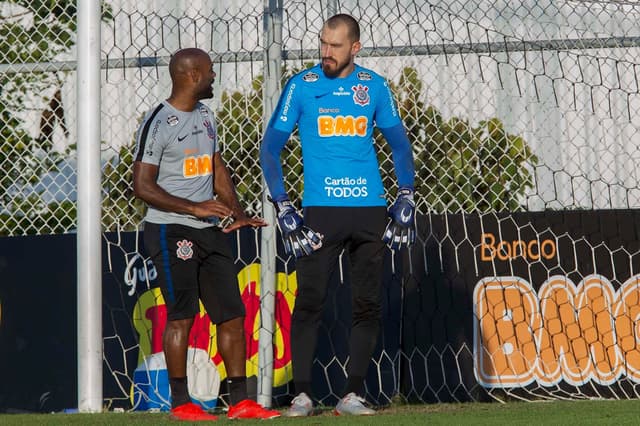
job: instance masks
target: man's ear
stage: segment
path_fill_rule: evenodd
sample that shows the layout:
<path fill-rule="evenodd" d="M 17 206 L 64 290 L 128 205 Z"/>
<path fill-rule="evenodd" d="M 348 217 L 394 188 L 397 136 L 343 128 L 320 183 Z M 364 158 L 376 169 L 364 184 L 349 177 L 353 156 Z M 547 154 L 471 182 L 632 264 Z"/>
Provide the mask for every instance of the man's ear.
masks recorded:
<path fill-rule="evenodd" d="M 199 82 L 201 77 L 200 72 L 196 69 L 195 68 L 191 70 L 190 69 L 189 74 L 190 78 L 193 83 L 197 83 Z"/>
<path fill-rule="evenodd" d="M 352 44 L 351 55 L 354 56 L 360 51 L 362 46 L 361 45 L 360 41 L 357 41 Z"/>

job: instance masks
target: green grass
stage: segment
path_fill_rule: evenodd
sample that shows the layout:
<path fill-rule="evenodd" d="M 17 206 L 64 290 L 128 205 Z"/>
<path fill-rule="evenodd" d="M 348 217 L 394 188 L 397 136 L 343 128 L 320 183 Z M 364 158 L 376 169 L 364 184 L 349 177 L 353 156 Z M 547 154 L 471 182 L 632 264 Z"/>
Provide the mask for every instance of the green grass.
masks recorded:
<path fill-rule="evenodd" d="M 267 421 L 270 426 L 283 425 L 447 425 L 560 425 L 640 425 L 640 400 L 629 400 L 619 401 L 607 400 L 605 401 L 562 401 L 522 403 L 517 401 L 506 404 L 491 403 L 438 404 L 422 405 L 397 405 L 380 410 L 376 416 L 361 418 L 333 416 L 331 410 L 327 410 L 313 417 L 300 419 L 279 418 Z M 170 419 L 166 413 L 135 413 L 66 414 L 8 414 L 0 415 L 0 425 L 124 425 L 122 426 L 178 424 Z M 230 421 L 223 417 L 223 413 L 219 413 L 221 417 L 217 424 L 265 425 L 264 421 L 240 420 Z"/>

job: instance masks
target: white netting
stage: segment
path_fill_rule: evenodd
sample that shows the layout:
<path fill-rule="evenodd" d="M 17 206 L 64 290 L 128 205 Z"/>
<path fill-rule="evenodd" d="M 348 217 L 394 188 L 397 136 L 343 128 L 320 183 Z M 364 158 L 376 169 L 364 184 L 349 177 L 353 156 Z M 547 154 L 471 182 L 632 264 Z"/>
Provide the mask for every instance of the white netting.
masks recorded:
<path fill-rule="evenodd" d="M 632 378 L 613 386 L 593 385 L 593 391 L 535 384 L 518 391 L 502 385 L 488 391 L 475 382 L 469 324 L 447 323 L 448 319 L 473 310 L 472 288 L 484 277 L 518 276 L 533 286 L 532 269 L 546 278 L 535 282 L 536 303 L 540 305 L 540 286 L 556 274 L 572 278 L 563 288 L 570 289 L 594 273 L 605 274 L 599 268 L 554 266 L 530 259 L 516 267 L 509 257 L 486 270 L 470 262 L 481 239 L 464 224 L 467 212 L 504 223 L 515 221 L 514 241 L 521 233 L 545 234 L 568 245 L 566 260 L 581 257 L 575 253 L 598 253 L 597 259 L 622 256 L 621 264 L 637 262 L 637 246 L 623 247 L 596 238 L 597 243 L 564 229 L 557 232 L 501 216 L 499 212 L 561 210 L 633 209 L 640 205 L 639 177 L 637 171 L 640 117 L 640 6 L 630 1 L 398 1 L 284 2 L 282 36 L 283 78 L 317 60 L 317 34 L 330 9 L 350 13 L 360 20 L 364 48 L 358 61 L 390 79 L 414 148 L 419 209 L 422 214 L 420 247 L 392 276 L 411 297 L 389 290 L 388 303 L 422 303 L 407 310 L 388 327 L 397 332 L 405 350 L 389 351 L 385 345 L 372 362 L 377 375 L 391 377 L 393 387 L 367 390 L 380 401 L 389 400 L 399 392 L 411 400 L 430 401 L 481 399 L 502 394 L 524 398 L 602 396 L 628 397 L 636 394 Z M 263 2 L 252 1 L 229 5 L 211 1 L 105 1 L 102 28 L 102 104 L 103 232 L 138 229 L 144 207 L 131 196 L 131 167 L 134 133 L 143 114 L 169 94 L 167 66 L 170 54 L 180 47 L 199 46 L 212 54 L 218 75 L 212 108 L 217 111 L 223 150 L 244 204 L 253 212 L 260 212 L 261 184 L 257 156 L 264 120 L 264 81 L 265 22 Z M 0 213 L 0 236 L 64 233 L 75 230 L 76 139 L 75 70 L 76 7 L 71 0 L 48 2 L 20 0 L 0 3 L 0 150 L 2 206 Z M 295 143 L 288 144 L 285 171 L 290 196 L 297 202 L 302 188 L 300 151 Z M 291 306 L 296 285 L 289 260 L 279 257 L 281 296 Z M 328 360 L 317 360 L 324 378 L 343 375 L 346 360 L 337 344 Z M 130 388 L 118 380 L 132 375 L 137 365 L 106 360 L 124 400 Z M 390 194 L 395 190 L 390 152 L 380 138 L 379 159 Z M 139 341 L 123 341 L 116 331 L 104 337 L 106 344 L 116 343 L 124 354 L 137 352 Z M 627 273 L 612 267 L 607 278 L 617 290 L 638 271 L 634 265 Z M 113 317 L 134 327 L 124 298 L 110 307 Z M 247 255 L 239 242 L 238 263 L 253 275 L 259 254 Z M 329 403 L 339 391 L 339 384 L 326 381 L 326 392 L 318 397 Z M 336 323 L 323 334 L 346 333 L 348 322 L 335 317 Z M 442 286 L 432 286 L 438 271 L 453 271 Z M 407 327 L 407 318 L 429 324 L 420 330 Z M 257 290 L 248 285 L 247 300 L 256 301 Z M 458 275 L 468 270 L 472 280 L 464 284 Z M 436 340 L 432 330 L 452 330 Z M 479 319 L 499 320 L 497 311 Z M 462 222 L 450 227 L 448 216 Z M 339 286 L 333 300 L 344 298 Z M 629 228 L 620 227 L 617 232 L 624 237 Z M 290 372 L 282 366 L 282 383 Z M 467 288 L 464 297 L 454 288 Z M 256 234 L 251 251 L 260 243 Z M 288 308 L 275 313 L 286 317 Z"/>
<path fill-rule="evenodd" d="M 388 77 L 394 85 L 415 151 L 420 210 L 426 212 L 542 210 L 564 208 L 626 208 L 638 206 L 635 140 L 638 136 L 638 7 L 632 2 L 433 2 L 401 1 L 366 4 L 344 1 L 337 6 L 360 19 L 364 48 L 359 61 Z M 263 124 L 264 40 L 263 9 L 257 1 L 234 6 L 193 2 L 188 6 L 169 1 L 158 4 L 114 0 L 106 5 L 103 18 L 102 129 L 104 180 L 103 223 L 106 231 L 119 225 L 132 230 L 139 224 L 141 205 L 131 200 L 130 169 L 133 134 L 142 115 L 168 94 L 169 82 L 166 67 L 170 54 L 180 47 L 196 45 L 210 52 L 215 59 L 218 76 L 212 107 L 217 110 L 225 155 L 245 203 L 254 211 L 260 211 L 257 154 Z M 3 170 L 7 170 L 0 185 L 5 195 L 0 221 L 2 235 L 43 234 L 73 230 L 75 217 L 75 155 L 74 8 L 69 1 L 54 7 L 23 1 L 4 5 L 3 29 L 10 35 L 0 48 L 2 91 Z M 285 70 L 283 78 L 317 59 L 317 35 L 327 11 L 323 3 L 286 2 L 283 14 L 282 44 Z M 288 160 L 287 183 L 293 189 L 301 190 L 299 154 Z M 382 169 L 393 190 L 389 150 L 381 146 Z"/>

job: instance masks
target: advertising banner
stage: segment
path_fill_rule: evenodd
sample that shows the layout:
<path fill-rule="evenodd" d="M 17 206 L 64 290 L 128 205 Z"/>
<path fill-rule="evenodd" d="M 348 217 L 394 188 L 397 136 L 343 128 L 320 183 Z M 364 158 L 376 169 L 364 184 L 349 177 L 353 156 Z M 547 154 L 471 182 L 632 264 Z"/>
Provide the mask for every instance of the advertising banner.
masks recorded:
<path fill-rule="evenodd" d="M 410 396 L 421 390 L 420 401 L 480 400 L 499 389 L 543 396 L 578 393 L 607 397 L 625 397 L 624 387 L 638 382 L 640 343 L 637 337 L 640 306 L 640 240 L 638 211 L 603 211 L 565 211 L 536 213 L 429 216 L 421 229 L 424 241 L 412 251 L 411 269 L 405 278 L 402 350 L 405 354 L 413 353 L 403 367 L 402 393 Z"/>
<path fill-rule="evenodd" d="M 487 400 L 501 391 L 528 397 L 583 394 L 601 397 L 629 397 L 640 380 L 640 241 L 638 211 L 623 210 L 470 215 L 433 215 L 419 218 L 419 239 L 411 251 L 385 257 L 382 330 L 367 378 L 367 399 L 374 404 L 385 404 L 398 394 L 409 400 L 427 402 Z M 77 406 L 76 235 L 0 238 L 0 412 L 56 411 Z M 167 310 L 155 283 L 156 271 L 144 252 L 141 232 L 105 233 L 103 240 L 103 291 L 104 395 L 107 407 L 144 410 L 168 410 L 169 403 L 166 367 L 161 342 Z M 345 383 L 350 323 L 349 265 L 345 260 L 333 275 L 320 331 L 313 380 L 314 393 L 323 404 L 334 404 Z M 246 309 L 247 365 L 251 391 L 255 391 L 260 323 L 260 279 L 259 232 L 248 230 L 228 236 L 237 257 L 238 283 Z M 190 334 L 189 365 L 190 392 L 195 401 L 208 409 L 220 404 L 226 373 L 216 343 L 216 329 L 202 309 Z M 277 260 L 274 354 L 274 405 L 286 404 L 290 398 L 291 363 L 289 333 L 297 286 L 294 261 Z"/>

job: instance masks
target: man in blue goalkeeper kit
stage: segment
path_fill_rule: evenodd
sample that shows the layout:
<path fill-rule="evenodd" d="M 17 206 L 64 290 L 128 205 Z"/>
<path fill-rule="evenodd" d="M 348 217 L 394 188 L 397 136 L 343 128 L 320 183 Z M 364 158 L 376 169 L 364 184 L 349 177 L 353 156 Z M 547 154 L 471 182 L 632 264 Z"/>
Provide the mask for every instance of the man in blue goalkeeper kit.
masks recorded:
<path fill-rule="evenodd" d="M 324 22 L 320 37 L 321 63 L 292 77 L 287 83 L 265 133 L 260 153 L 261 164 L 276 211 L 286 251 L 296 257 L 298 288 L 292 319 L 291 340 L 293 378 L 296 396 L 286 416 L 307 416 L 313 413 L 311 386 L 312 367 L 329 278 L 343 249 L 351 264 L 352 318 L 346 388 L 336 407 L 336 414 L 369 415 L 376 412 L 364 404 L 366 374 L 379 332 L 382 306 L 381 287 L 385 242 L 394 250 L 409 245 L 416 239 L 413 195 L 414 169 L 411 147 L 387 82 L 379 75 L 354 63 L 354 59 L 361 47 L 359 25 L 353 17 L 340 13 Z M 291 204 L 285 191 L 280 155 L 296 124 L 300 135 L 304 170 L 303 219 Z M 373 141 L 373 126 L 378 127 L 391 147 L 399 188 L 397 199 L 388 212 Z"/>

